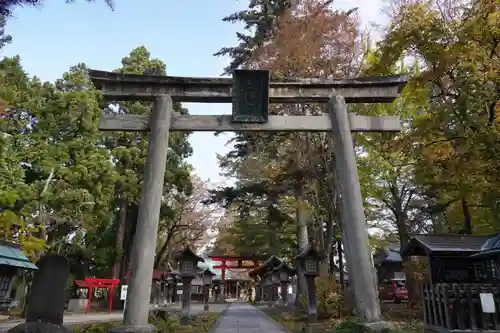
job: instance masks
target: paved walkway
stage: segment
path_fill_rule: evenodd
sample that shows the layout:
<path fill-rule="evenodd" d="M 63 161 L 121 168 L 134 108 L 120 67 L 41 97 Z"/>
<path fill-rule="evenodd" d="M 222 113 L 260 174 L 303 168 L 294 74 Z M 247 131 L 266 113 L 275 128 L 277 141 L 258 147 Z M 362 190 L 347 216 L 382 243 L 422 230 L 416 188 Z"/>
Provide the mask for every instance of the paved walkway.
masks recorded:
<path fill-rule="evenodd" d="M 285 329 L 269 318 L 262 312 L 253 306 L 247 303 L 233 303 L 223 315 L 219 322 L 219 324 L 213 333 L 288 333 Z"/>

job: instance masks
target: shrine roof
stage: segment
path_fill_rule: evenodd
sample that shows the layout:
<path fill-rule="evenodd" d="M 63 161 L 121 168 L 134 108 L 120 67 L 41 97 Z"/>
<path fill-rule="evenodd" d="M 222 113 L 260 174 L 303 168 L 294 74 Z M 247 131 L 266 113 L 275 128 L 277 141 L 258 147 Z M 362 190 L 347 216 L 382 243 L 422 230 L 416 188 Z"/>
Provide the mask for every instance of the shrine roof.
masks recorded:
<path fill-rule="evenodd" d="M 252 277 L 263 274 L 269 270 L 280 265 L 283 261 L 275 255 L 271 255 L 269 258 L 260 265 L 254 269 L 250 271 L 249 270 L 249 275 Z"/>
<path fill-rule="evenodd" d="M 500 256 L 500 233 L 499 233 L 494 236 L 494 237 L 490 238 L 487 242 L 483 244 L 480 251 L 472 256 L 475 257 L 499 256 Z"/>
<path fill-rule="evenodd" d="M 411 234 L 408 246 L 403 250 L 402 257 L 415 256 L 442 255 L 448 255 L 469 256 L 474 254 L 480 252 L 483 247 L 494 235 L 468 235 L 446 234 Z"/>
<path fill-rule="evenodd" d="M 11 266 L 23 269 L 34 270 L 38 270 L 38 267 L 32 263 L 30 261 L 24 253 L 19 245 L 11 242 L 3 241 L 5 240 L 0 240 L 0 265 Z"/>
<path fill-rule="evenodd" d="M 389 244 L 377 248 L 375 253 L 373 257 L 374 264 L 381 264 L 393 262 L 402 262 L 403 260 L 400 253 L 400 243 L 389 243 Z"/>

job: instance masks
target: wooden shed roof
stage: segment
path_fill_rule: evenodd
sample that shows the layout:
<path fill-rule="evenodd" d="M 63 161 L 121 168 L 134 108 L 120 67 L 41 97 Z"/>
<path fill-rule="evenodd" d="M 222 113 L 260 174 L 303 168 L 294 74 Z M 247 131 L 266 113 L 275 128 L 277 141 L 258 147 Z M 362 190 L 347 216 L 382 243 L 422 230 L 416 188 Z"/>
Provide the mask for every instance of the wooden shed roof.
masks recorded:
<path fill-rule="evenodd" d="M 436 255 L 450 255 L 469 256 L 481 251 L 482 247 L 494 236 L 490 235 L 480 235 L 434 234 L 414 234 L 410 236 L 409 245 L 403 250 L 402 257 L 415 256 L 427 256 L 431 254 Z"/>

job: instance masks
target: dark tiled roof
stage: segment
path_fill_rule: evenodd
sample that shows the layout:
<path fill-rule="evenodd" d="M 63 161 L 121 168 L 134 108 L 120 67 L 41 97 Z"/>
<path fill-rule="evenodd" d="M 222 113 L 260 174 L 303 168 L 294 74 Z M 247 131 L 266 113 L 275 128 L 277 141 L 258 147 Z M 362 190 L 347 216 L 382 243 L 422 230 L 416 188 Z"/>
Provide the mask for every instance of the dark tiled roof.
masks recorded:
<path fill-rule="evenodd" d="M 481 251 L 484 251 L 496 249 L 500 249 L 500 233 L 491 238 L 481 247 Z"/>
<path fill-rule="evenodd" d="M 271 255 L 270 257 L 259 266 L 256 268 L 248 272 L 249 275 L 253 277 L 254 276 L 264 273 L 270 268 L 272 269 L 273 268 L 281 264 L 283 260 L 279 259 L 276 255 Z"/>
<path fill-rule="evenodd" d="M 488 256 L 500 256 L 500 233 L 499 233 L 494 236 L 484 243 L 479 252 L 472 256 L 479 256 L 483 257 Z"/>
<path fill-rule="evenodd" d="M 385 246 L 377 249 L 377 253 L 374 256 L 374 263 L 376 264 L 380 264 L 390 262 L 402 262 L 403 260 L 400 254 L 400 244 L 398 243 L 390 243 Z"/>
<path fill-rule="evenodd" d="M 430 234 L 420 235 L 410 235 L 410 242 L 407 248 L 403 252 L 403 256 L 420 255 L 427 255 L 431 253 L 454 253 L 466 255 L 470 255 L 479 252 L 483 246 L 492 236 L 480 235 L 454 235 L 452 234 L 446 235 Z"/>

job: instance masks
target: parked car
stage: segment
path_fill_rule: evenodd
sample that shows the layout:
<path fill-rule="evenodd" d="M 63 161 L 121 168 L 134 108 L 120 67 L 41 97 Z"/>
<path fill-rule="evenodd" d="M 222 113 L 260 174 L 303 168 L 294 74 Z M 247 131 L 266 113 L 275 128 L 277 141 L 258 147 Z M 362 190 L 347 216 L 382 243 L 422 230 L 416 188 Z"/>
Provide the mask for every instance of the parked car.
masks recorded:
<path fill-rule="evenodd" d="M 390 280 L 384 280 L 382 284 L 379 287 L 379 296 L 381 300 L 391 300 L 395 303 L 399 303 L 404 300 L 408 300 L 408 291 L 406 287 L 406 280 L 401 278 L 395 278 Z"/>

